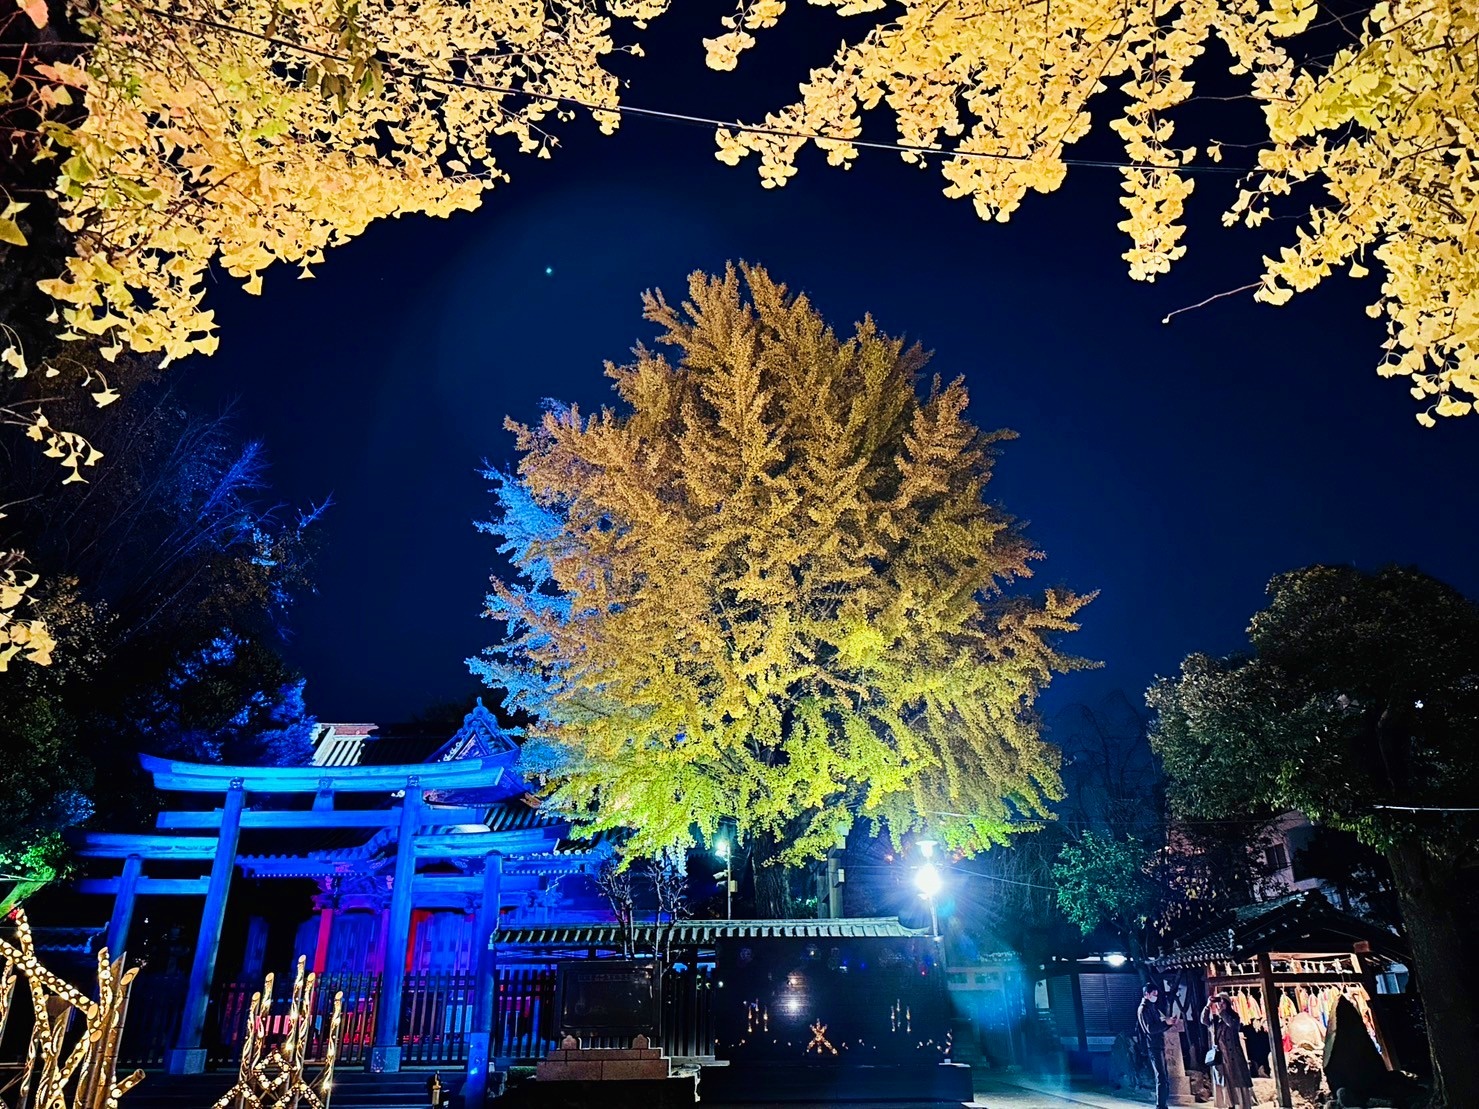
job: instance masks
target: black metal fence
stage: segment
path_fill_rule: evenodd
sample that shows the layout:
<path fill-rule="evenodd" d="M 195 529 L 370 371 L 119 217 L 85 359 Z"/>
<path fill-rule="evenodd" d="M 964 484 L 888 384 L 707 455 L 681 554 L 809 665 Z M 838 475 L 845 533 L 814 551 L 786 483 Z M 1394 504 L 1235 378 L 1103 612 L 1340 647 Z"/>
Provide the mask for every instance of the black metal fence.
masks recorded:
<path fill-rule="evenodd" d="M 558 1044 L 557 973 L 553 968 L 499 968 L 492 1052 L 497 1058 L 529 1063 L 544 1056 Z M 711 1056 L 714 1051 L 713 998 L 714 978 L 710 968 L 693 968 L 680 972 L 670 971 L 663 976 L 661 1048 L 670 1056 L 686 1057 Z M 583 1040 L 586 1047 L 629 1047 L 626 1038 L 588 1037 Z"/>
<path fill-rule="evenodd" d="M 181 973 L 152 975 L 145 971 L 136 978 L 132 986 L 124 1029 L 119 1047 L 121 1063 L 131 1067 L 154 1068 L 162 1067 L 178 1033 L 187 987 L 187 976 Z"/>
<path fill-rule="evenodd" d="M 408 974 L 398 1024 L 404 1066 L 462 1066 L 467 1060 L 476 999 L 476 976 L 463 974 Z M 530 1063 L 558 1046 L 556 971 L 552 967 L 498 967 L 490 1051 L 499 1059 Z M 362 1065 L 373 1045 L 379 1016 L 380 974 L 325 974 L 315 992 L 309 1042 L 309 1060 L 322 1059 L 336 991 L 343 991 L 339 1064 Z M 152 976 L 144 974 L 135 983 L 119 1059 L 121 1065 L 154 1068 L 163 1066 L 179 1029 L 186 984 L 184 975 Z M 704 968 L 669 971 L 663 979 L 661 1047 L 671 1056 L 704 1056 L 713 1054 L 712 973 Z M 251 999 L 262 983 L 233 982 L 222 985 L 212 997 L 204 1039 L 210 1066 L 229 1069 L 239 1061 Z M 291 995 L 291 978 L 277 979 L 268 1023 L 285 1020 Z M 629 1047 L 614 1039 L 588 1042 L 587 1046 Z"/>

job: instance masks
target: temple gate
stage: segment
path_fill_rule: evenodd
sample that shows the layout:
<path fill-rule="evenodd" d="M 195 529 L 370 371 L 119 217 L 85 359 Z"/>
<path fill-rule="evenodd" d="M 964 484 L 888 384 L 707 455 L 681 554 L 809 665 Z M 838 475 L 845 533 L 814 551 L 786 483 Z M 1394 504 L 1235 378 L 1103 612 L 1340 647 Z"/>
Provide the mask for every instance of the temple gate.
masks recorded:
<path fill-rule="evenodd" d="M 594 862 L 584 846 L 566 843 L 567 825 L 540 813 L 513 767 L 518 750 L 480 701 L 456 735 L 426 762 L 374 765 L 368 727 L 327 728 L 311 766 L 267 768 L 211 765 L 140 756 L 157 789 L 197 806 L 160 811 L 153 834 L 90 833 L 78 845 L 79 855 L 115 872 L 81 878 L 78 890 L 114 898 L 105 941 L 112 952 L 126 952 L 138 897 L 202 896 L 200 925 L 164 1062 L 172 1073 L 197 1073 L 226 1053 L 251 995 L 245 984 L 221 983 L 217 965 L 229 894 L 236 878 L 309 880 L 318 886 L 313 915 L 293 939 L 326 986 L 321 996 L 345 989 L 344 1060 L 386 1072 L 417 1064 L 465 1065 L 473 1093 L 484 1081 L 494 1017 L 495 946 L 489 942 L 503 914 L 524 922 L 547 918 L 563 878 L 584 873 Z M 266 926 L 249 935 L 248 959 L 262 960 Z"/>

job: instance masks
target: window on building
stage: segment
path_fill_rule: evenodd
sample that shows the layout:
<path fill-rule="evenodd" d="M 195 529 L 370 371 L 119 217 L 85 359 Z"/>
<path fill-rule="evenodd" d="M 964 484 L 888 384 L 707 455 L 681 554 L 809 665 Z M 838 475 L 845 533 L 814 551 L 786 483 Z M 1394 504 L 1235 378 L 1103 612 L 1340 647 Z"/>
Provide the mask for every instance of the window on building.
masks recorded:
<path fill-rule="evenodd" d="M 1289 867 L 1289 858 L 1287 846 L 1284 842 L 1277 842 L 1266 846 L 1264 853 L 1266 863 L 1271 871 L 1280 871 Z"/>

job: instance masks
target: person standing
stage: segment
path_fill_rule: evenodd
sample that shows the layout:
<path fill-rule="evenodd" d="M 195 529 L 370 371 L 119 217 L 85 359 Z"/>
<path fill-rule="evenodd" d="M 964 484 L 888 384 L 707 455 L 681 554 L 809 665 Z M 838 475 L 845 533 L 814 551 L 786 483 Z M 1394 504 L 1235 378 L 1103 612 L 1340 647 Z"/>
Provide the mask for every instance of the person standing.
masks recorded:
<path fill-rule="evenodd" d="M 1169 1077 L 1166 1059 L 1165 1038 L 1167 1031 L 1177 1023 L 1175 1018 L 1166 1015 L 1159 1006 L 1159 988 L 1155 983 L 1149 983 L 1144 987 L 1142 999 L 1137 1011 L 1137 1023 L 1145 1039 L 1155 1082 L 1156 1109 L 1168 1109 L 1169 1089 Z"/>
<path fill-rule="evenodd" d="M 1214 1089 L 1214 1105 L 1220 1109 L 1253 1109 L 1251 1070 L 1243 1049 L 1240 1018 L 1226 993 L 1208 999 L 1202 1011 L 1201 1022 L 1210 1030 L 1212 1047 L 1208 1054 Z"/>

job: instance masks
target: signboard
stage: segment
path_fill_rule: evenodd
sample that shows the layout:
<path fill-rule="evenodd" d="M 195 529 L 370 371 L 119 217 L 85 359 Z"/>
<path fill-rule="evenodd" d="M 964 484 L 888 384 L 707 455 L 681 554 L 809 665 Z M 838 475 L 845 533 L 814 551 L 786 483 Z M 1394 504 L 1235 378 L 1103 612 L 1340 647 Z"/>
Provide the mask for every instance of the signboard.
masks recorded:
<path fill-rule="evenodd" d="M 655 1039 L 660 1031 L 660 980 L 655 966 L 647 962 L 599 960 L 563 963 L 558 968 L 559 1027 L 561 1034 L 591 1037 L 606 1036 L 628 1038 L 643 1034 Z"/>

